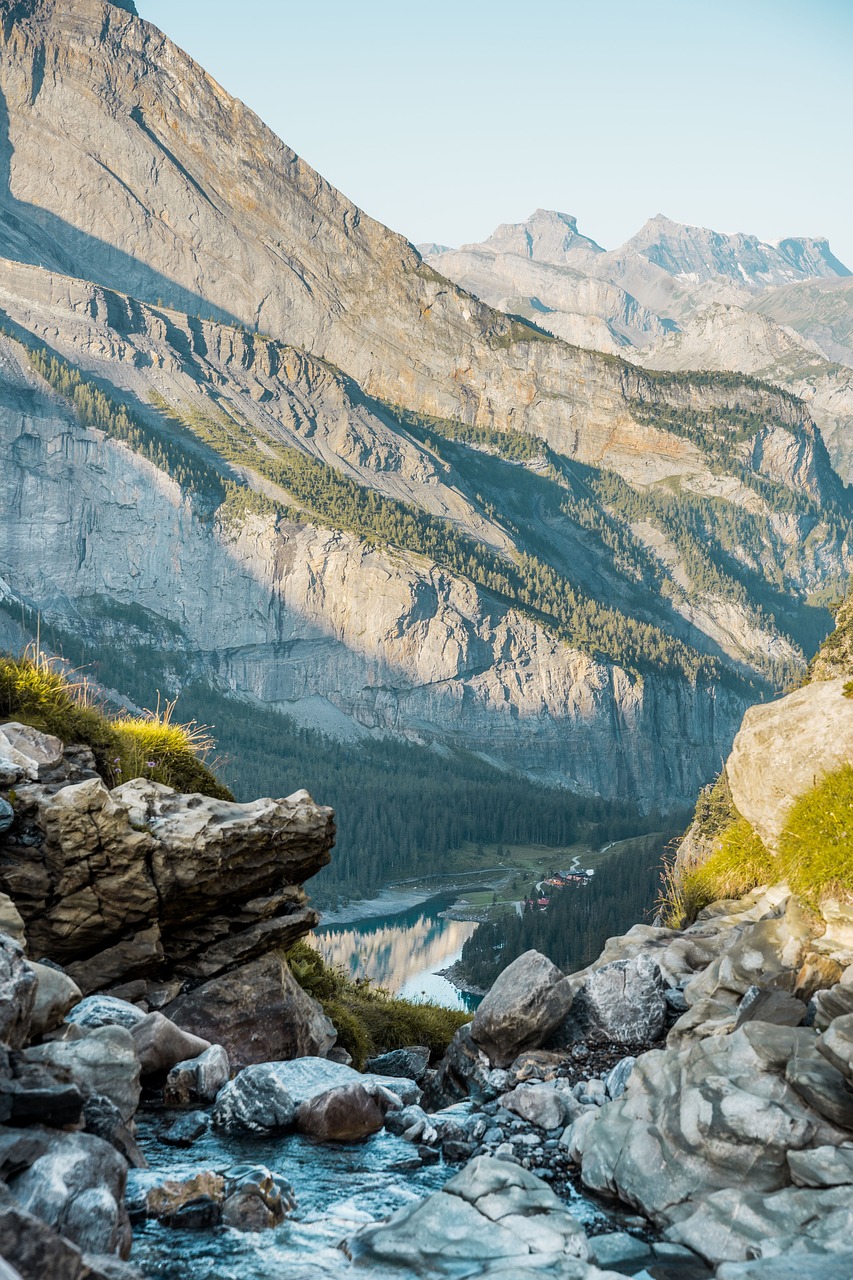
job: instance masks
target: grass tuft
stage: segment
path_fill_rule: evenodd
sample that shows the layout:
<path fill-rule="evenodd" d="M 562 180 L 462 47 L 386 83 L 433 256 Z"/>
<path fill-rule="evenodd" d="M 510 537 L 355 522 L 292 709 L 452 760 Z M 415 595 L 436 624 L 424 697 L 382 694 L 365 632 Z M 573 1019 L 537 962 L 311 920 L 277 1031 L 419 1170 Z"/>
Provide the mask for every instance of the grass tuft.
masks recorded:
<path fill-rule="evenodd" d="M 338 1042 L 351 1054 L 356 1069 L 362 1069 L 369 1058 L 384 1052 L 417 1044 L 428 1046 L 434 1060 L 441 1056 L 458 1028 L 470 1020 L 471 1014 L 395 997 L 366 979 L 353 980 L 341 969 L 330 967 L 319 953 L 301 940 L 288 953 L 288 962 L 299 984 L 320 1003 L 338 1030 Z"/>
<path fill-rule="evenodd" d="M 0 721 L 18 721 L 59 738 L 65 745 L 84 744 L 92 750 L 99 773 L 110 788 L 134 777 L 145 777 L 186 792 L 195 792 L 230 800 L 232 795 L 216 778 L 204 761 L 215 745 L 207 730 L 192 723 L 183 725 L 173 721 L 174 702 L 136 719 L 131 717 L 111 718 L 96 698 L 89 681 L 66 674 L 59 663 L 32 647 L 21 659 L 0 654 Z"/>
<path fill-rule="evenodd" d="M 840 770 L 828 775 L 793 805 L 779 843 L 779 860 L 783 874 L 792 888 L 810 907 L 819 908 L 821 901 L 831 896 L 850 900 L 853 896 L 853 766 L 845 765 Z"/>

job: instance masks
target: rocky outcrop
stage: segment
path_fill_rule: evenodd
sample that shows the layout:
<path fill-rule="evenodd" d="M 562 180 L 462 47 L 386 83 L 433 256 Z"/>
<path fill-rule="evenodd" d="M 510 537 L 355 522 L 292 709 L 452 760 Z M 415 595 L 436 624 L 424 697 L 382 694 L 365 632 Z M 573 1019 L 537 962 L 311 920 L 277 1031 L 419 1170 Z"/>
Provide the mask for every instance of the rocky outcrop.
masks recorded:
<path fill-rule="evenodd" d="M 190 1036 L 168 1048 L 152 1024 L 173 1025 L 155 1011 L 142 1026 L 131 1023 L 144 1071 L 165 1071 L 214 1042 L 226 1045 L 238 1063 L 308 1051 L 325 1053 L 335 1041 L 334 1029 L 292 979 L 281 953 L 315 924 L 319 916 L 308 907 L 302 883 L 328 862 L 335 832 L 331 810 L 316 806 L 305 791 L 283 800 L 262 800 L 246 805 L 182 794 L 141 778 L 109 790 L 99 776 L 80 776 L 74 752 L 63 753 L 62 744 L 21 727 L 13 731 L 6 727 L 0 747 L 8 771 L 17 770 L 13 823 L 0 839 L 0 883 L 12 895 L 23 918 L 30 956 L 63 964 L 69 976 L 55 976 L 42 965 L 46 981 L 34 1011 L 43 1032 L 82 994 L 133 982 L 136 999 L 151 994 L 186 1031 L 205 1036 L 189 1054 Z M 31 988 L 35 1000 L 36 976 L 8 941 L 9 983 Z M 3 1032 L 8 1043 L 24 1042 L 33 1012 L 22 990 L 14 1006 L 27 1025 Z M 108 1003 L 77 1016 L 90 1026 L 114 1020 Z"/>
<path fill-rule="evenodd" d="M 535 951 L 527 951 L 502 972 L 478 1008 L 470 1029 L 471 1039 L 486 1055 L 493 1067 L 508 1067 L 523 1050 L 539 1048 L 564 1018 L 571 1004 L 572 993 L 562 974 L 546 957 Z"/>

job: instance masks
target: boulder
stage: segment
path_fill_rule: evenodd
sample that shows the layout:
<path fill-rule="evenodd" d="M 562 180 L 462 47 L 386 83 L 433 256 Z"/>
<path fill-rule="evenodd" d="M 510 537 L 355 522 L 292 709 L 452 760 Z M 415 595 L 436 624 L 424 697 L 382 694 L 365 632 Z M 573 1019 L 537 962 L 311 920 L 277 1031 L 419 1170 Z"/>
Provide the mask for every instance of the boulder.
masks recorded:
<path fill-rule="evenodd" d="M 542 954 L 531 949 L 513 961 L 499 976 L 478 1008 L 471 1025 L 471 1039 L 486 1055 L 492 1067 L 508 1068 L 523 1050 L 540 1048 L 568 1013 L 572 998 L 571 987 L 560 970 Z"/>
<path fill-rule="evenodd" d="M 23 947 L 26 945 L 25 938 L 25 928 L 23 919 L 13 901 L 7 894 L 0 893 L 0 935 L 5 935 L 11 938 Z"/>
<path fill-rule="evenodd" d="M 41 1064 L 28 1062 L 23 1054 L 3 1055 L 2 1072 L 0 1076 L 0 1124 L 23 1125 L 38 1123 L 62 1127 L 79 1123 L 83 1110 L 84 1098 L 80 1089 L 73 1083 L 57 1080 L 50 1070 Z"/>
<path fill-rule="evenodd" d="M 147 1168 L 147 1162 L 129 1126 L 123 1119 L 117 1107 L 106 1097 L 93 1093 L 86 1097 L 83 1108 L 83 1117 L 86 1131 L 110 1143 L 125 1159 L 131 1168 Z"/>
<path fill-rule="evenodd" d="M 770 849 L 774 848 L 785 825 L 788 812 L 795 800 L 807 792 L 824 776 L 839 769 L 853 758 L 853 716 L 850 712 L 850 701 L 844 696 L 845 679 L 813 682 L 771 703 L 757 704 L 747 710 L 726 764 L 726 773 L 734 805 Z"/>
<path fill-rule="evenodd" d="M 849 1252 L 853 1220 L 853 1199 L 849 1185 L 821 1190 L 788 1186 L 772 1195 L 761 1194 L 742 1184 L 702 1197 L 664 1233 L 667 1239 L 687 1245 L 714 1266 L 724 1262 L 743 1262 L 751 1258 L 775 1258 L 798 1254 L 800 1280 L 812 1280 L 812 1256 L 823 1253 L 840 1254 Z M 845 1271 L 836 1269 L 832 1280 L 840 1280 Z"/>
<path fill-rule="evenodd" d="M 233 1069 L 257 1063 L 309 1056 L 324 1056 L 335 1042 L 337 1032 L 317 1001 L 301 989 L 282 955 L 273 952 L 207 982 L 165 1006 L 164 1013 L 182 1028 L 226 1048 Z"/>
<path fill-rule="evenodd" d="M 387 1108 L 361 1084 L 352 1083 L 332 1089 L 300 1104 L 296 1112 L 296 1126 L 299 1131 L 321 1142 L 349 1142 L 362 1140 L 383 1128 Z"/>
<path fill-rule="evenodd" d="M 12 806 L 0 795 L 0 836 L 12 826 L 15 816 Z"/>
<path fill-rule="evenodd" d="M 138 1106 L 140 1094 L 140 1065 L 131 1033 L 119 1026 L 104 1026 L 96 1029 L 81 1040 L 68 1042 L 56 1041 L 27 1049 L 24 1056 L 28 1062 L 42 1064 L 58 1078 L 72 1081 L 86 1097 L 93 1093 L 105 1096 L 116 1106 L 125 1122 L 131 1120 Z"/>
<path fill-rule="evenodd" d="M 130 1030 L 145 1019 L 146 1013 L 127 1001 L 103 994 L 86 996 L 69 1013 L 66 1020 L 71 1023 L 89 1029 L 112 1025 L 120 1026 Z"/>
<path fill-rule="evenodd" d="M 30 1035 L 31 1020 L 36 998 L 37 978 L 24 956 L 21 945 L 6 935 L 0 935 L 0 1042 L 14 1048 L 18 1048 L 27 1043 Z"/>
<path fill-rule="evenodd" d="M 33 1214 L 26 1212 L 8 1194 L 0 1205 L 0 1280 L 90 1280 L 90 1275 L 80 1250 Z"/>
<path fill-rule="evenodd" d="M 48 1150 L 34 1161 L 30 1167 L 9 1179 L 9 1187 L 22 1209 L 40 1219 L 83 1250 L 95 1253 L 116 1253 L 126 1258 L 130 1250 L 130 1226 L 124 1199 L 127 1168 L 124 1160 L 109 1144 L 89 1134 L 52 1132 Z"/>
<path fill-rule="evenodd" d="M 209 1129 L 209 1117 L 206 1112 L 198 1110 L 189 1112 L 181 1116 L 164 1132 L 160 1135 L 161 1141 L 168 1145 L 183 1148 L 189 1147 Z"/>
<path fill-rule="evenodd" d="M 849 1086 L 853 1087 L 853 1012 L 833 1020 L 818 1040 L 817 1047 L 821 1054 L 843 1075 Z"/>
<path fill-rule="evenodd" d="M 547 1130 L 558 1128 L 566 1123 L 570 1108 L 561 1092 L 545 1084 L 522 1084 L 499 1099 L 500 1106 L 538 1127 Z"/>
<path fill-rule="evenodd" d="M 369 1060 L 366 1064 L 366 1069 L 373 1074 L 396 1077 L 407 1077 L 421 1085 L 429 1068 L 430 1050 L 424 1046 L 414 1046 L 392 1051 Z"/>
<path fill-rule="evenodd" d="M 814 1052 L 803 1056 L 795 1055 L 787 1064 L 785 1070 L 785 1080 L 809 1106 L 834 1125 L 853 1132 L 853 1091 L 847 1088 L 844 1077 L 828 1060 Z"/>
<path fill-rule="evenodd" d="M 735 1033 L 696 1042 L 683 1048 L 647 1052 L 636 1060 L 623 1097 L 574 1121 L 563 1140 L 573 1158 L 581 1162 L 583 1182 L 591 1189 L 620 1197 L 662 1223 L 685 1214 L 685 1202 L 730 1188 L 746 1186 L 758 1196 L 775 1192 L 789 1183 L 788 1153 L 813 1147 L 842 1144 L 850 1136 L 810 1106 L 784 1076 L 791 1061 L 812 1065 L 824 1062 L 817 1050 L 819 1039 L 813 1030 L 750 1022 Z M 739 1219 L 736 1214 L 729 1228 L 736 1233 Z M 690 1238 L 678 1241 L 694 1248 Z"/>
<path fill-rule="evenodd" d="M 222 1224 L 238 1230 L 255 1232 L 272 1228 L 280 1224 L 296 1205 L 293 1189 L 285 1180 L 271 1173 L 269 1169 L 260 1165 L 239 1165 L 226 1170 L 225 1197 L 222 1213 Z"/>
<path fill-rule="evenodd" d="M 800 1026 L 806 1017 L 806 1005 L 799 999 L 782 991 L 763 988 L 753 984 L 741 999 L 734 1025 L 736 1029 L 748 1021 L 759 1021 L 784 1026 Z"/>
<path fill-rule="evenodd" d="M 575 988 L 571 1011 L 554 1036 L 554 1043 L 567 1044 L 575 1040 L 600 1040 L 622 1044 L 650 1044 L 660 1039 L 666 1026 L 668 1009 L 664 984 L 659 965 L 648 955 L 640 955 L 628 959 L 615 961 L 589 972 Z"/>
<path fill-rule="evenodd" d="M 31 1022 L 31 1035 L 35 1038 L 39 1038 L 58 1027 L 65 1019 L 67 1015 L 82 998 L 82 993 L 74 981 L 59 969 L 32 961 L 30 967 L 36 976 L 37 984 Z"/>
<path fill-rule="evenodd" d="M 409 1079 L 364 1075 L 343 1064 L 334 1063 L 322 1058 L 307 1057 L 287 1062 L 255 1064 L 244 1069 L 218 1093 L 213 1112 L 213 1125 L 233 1133 L 252 1132 L 281 1132 L 293 1127 L 298 1106 L 332 1090 L 349 1086 L 361 1086 L 373 1092 L 390 1090 L 404 1104 L 417 1101 L 421 1091 Z"/>
<path fill-rule="evenodd" d="M 131 1028 L 130 1034 L 139 1059 L 142 1077 L 158 1075 L 169 1071 L 180 1062 L 196 1058 L 211 1048 L 210 1042 L 185 1031 L 159 1011 L 147 1015 Z"/>
<path fill-rule="evenodd" d="M 585 1234 L 566 1207 L 544 1182 L 514 1164 L 481 1156 L 445 1184 L 442 1190 L 396 1212 L 387 1222 L 363 1228 L 347 1241 L 346 1249 L 357 1268 L 381 1271 L 394 1268 L 418 1275 L 502 1275 L 516 1277 L 547 1274 L 556 1278 L 571 1276 L 581 1280 L 602 1275 L 597 1269 L 587 1267 L 588 1246 Z"/>
<path fill-rule="evenodd" d="M 825 1146 L 802 1151 L 793 1151 L 788 1153 L 788 1163 L 794 1185 L 806 1187 L 832 1187 L 844 1185 L 853 1185 L 853 1143 L 841 1147 Z"/>
<path fill-rule="evenodd" d="M 167 1106 L 182 1106 L 200 1102 L 212 1102 L 230 1077 L 230 1066 L 227 1053 L 221 1045 L 213 1045 L 195 1058 L 177 1063 L 169 1072 L 164 1089 L 164 1098 Z"/>
<path fill-rule="evenodd" d="M 148 1216 L 173 1224 L 177 1213 L 187 1205 L 200 1200 L 211 1200 L 221 1205 L 225 1197 L 225 1179 L 221 1174 L 208 1170 L 203 1170 L 185 1178 L 160 1178 L 157 1174 L 152 1178 L 145 1193 L 145 1206 Z"/>
<path fill-rule="evenodd" d="M 16 781 L 27 780 L 36 781 L 62 764 L 63 745 L 59 739 L 17 722 L 9 722 L 0 726 L 0 758 L 16 767 L 20 772 L 20 776 Z"/>
<path fill-rule="evenodd" d="M 512 1086 L 514 1080 L 510 1072 L 501 1068 L 493 1068 L 487 1055 L 473 1040 L 471 1025 L 466 1023 L 455 1033 L 433 1079 L 428 1082 L 425 1093 L 430 1106 L 436 1108 L 451 1104 L 470 1096 L 483 1101 L 493 1100 Z"/>

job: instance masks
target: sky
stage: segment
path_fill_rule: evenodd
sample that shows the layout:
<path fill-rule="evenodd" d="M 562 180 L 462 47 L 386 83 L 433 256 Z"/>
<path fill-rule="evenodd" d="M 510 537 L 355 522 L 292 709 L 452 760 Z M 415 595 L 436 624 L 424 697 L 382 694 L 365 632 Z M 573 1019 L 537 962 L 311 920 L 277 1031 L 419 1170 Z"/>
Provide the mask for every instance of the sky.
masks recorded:
<path fill-rule="evenodd" d="M 827 235 L 837 255 L 853 268 L 853 0 L 527 0 L 360 0 L 137 0 L 138 11 L 196 58 L 224 87 L 252 107 L 293 149 L 365 211 L 416 243 L 435 241 L 453 246 L 483 239 L 500 223 L 521 221 L 539 206 L 573 213 L 581 230 L 609 249 L 618 246 L 655 213 L 724 232 L 747 231 L 769 241 L 790 235 Z"/>

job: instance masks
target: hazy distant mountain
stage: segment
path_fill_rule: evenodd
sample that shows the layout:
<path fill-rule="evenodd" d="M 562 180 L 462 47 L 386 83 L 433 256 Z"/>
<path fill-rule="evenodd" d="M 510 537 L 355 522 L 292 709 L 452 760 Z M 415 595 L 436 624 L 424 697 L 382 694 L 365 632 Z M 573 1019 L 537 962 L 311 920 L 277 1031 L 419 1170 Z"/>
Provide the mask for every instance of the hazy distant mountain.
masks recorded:
<path fill-rule="evenodd" d="M 674 276 L 696 283 L 719 277 L 728 278 L 751 289 L 761 289 L 813 278 L 846 277 L 852 273 L 832 254 L 827 239 L 794 237 L 770 245 L 753 236 L 741 234 L 727 235 L 704 228 L 680 224 L 660 214 L 650 220 L 615 253 L 624 256 L 639 254 Z"/>
<path fill-rule="evenodd" d="M 483 244 L 484 248 L 498 253 L 515 254 L 540 262 L 572 265 L 604 252 L 599 244 L 578 232 L 576 218 L 565 213 L 542 209 L 538 209 L 523 223 L 500 225 Z M 481 246 L 463 245 L 463 250 Z"/>

